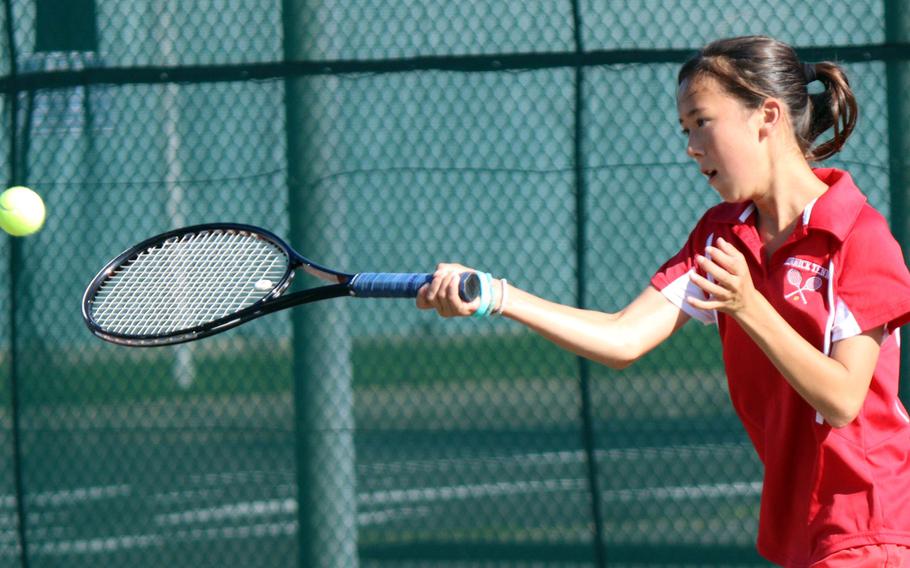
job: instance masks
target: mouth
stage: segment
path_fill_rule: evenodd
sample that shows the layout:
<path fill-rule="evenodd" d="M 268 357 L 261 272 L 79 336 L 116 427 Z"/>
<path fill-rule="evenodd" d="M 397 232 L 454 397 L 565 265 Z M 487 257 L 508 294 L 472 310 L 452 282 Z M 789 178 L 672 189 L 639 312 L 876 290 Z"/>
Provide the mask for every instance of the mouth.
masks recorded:
<path fill-rule="evenodd" d="M 709 182 L 709 183 L 715 178 L 717 174 L 717 170 L 711 169 L 703 169 L 702 168 L 701 173 L 706 176 Z"/>

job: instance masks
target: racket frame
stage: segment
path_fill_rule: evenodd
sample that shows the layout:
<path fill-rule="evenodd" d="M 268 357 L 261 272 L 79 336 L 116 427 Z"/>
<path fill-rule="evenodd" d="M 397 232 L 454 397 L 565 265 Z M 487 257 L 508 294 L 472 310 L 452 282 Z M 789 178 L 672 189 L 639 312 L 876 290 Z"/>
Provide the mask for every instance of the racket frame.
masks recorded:
<path fill-rule="evenodd" d="M 257 226 L 237 223 L 209 223 L 189 226 L 172 230 L 149 238 L 129 248 L 109 261 L 95 276 L 85 290 L 82 301 L 82 316 L 89 330 L 98 337 L 112 343 L 134 347 L 148 347 L 179 344 L 211 336 L 267 314 L 300 304 L 339 297 L 358 295 L 352 285 L 356 277 L 366 273 L 355 274 L 342 272 L 325 267 L 306 258 L 295 251 L 283 240 L 272 232 Z M 95 297 L 103 283 L 116 274 L 118 269 L 156 245 L 184 235 L 202 233 L 207 231 L 232 231 L 249 234 L 266 241 L 282 250 L 288 259 L 285 273 L 273 289 L 251 305 L 217 319 L 192 327 L 168 333 L 140 335 L 120 333 L 106 330 L 95 321 L 92 311 Z M 283 295 L 294 280 L 296 270 L 301 268 L 312 275 L 331 284 Z M 469 302 L 478 296 L 480 285 L 478 275 L 466 272 L 462 277 L 460 288 L 462 299 Z M 367 296 L 365 289 L 357 287 Z"/>
<path fill-rule="evenodd" d="M 355 275 L 336 271 L 318 264 L 300 255 L 274 233 L 256 226 L 236 223 L 209 223 L 175 229 L 149 238 L 127 249 L 106 264 L 91 281 L 83 296 L 82 305 L 83 318 L 90 331 L 101 339 L 117 344 L 136 347 L 174 345 L 191 341 L 216 334 L 256 318 L 297 304 L 345 296 L 355 295 L 348 285 Z M 157 244 L 163 244 L 169 240 L 183 235 L 215 231 L 233 231 L 250 234 L 267 241 L 281 249 L 288 258 L 288 264 L 282 278 L 270 292 L 249 306 L 221 318 L 169 334 L 150 334 L 146 335 L 124 334 L 106 330 L 95 321 L 91 313 L 95 296 L 102 284 L 116 273 L 119 268 Z M 297 268 L 302 268 L 313 276 L 334 283 L 329 285 L 282 295 L 293 282 Z"/>

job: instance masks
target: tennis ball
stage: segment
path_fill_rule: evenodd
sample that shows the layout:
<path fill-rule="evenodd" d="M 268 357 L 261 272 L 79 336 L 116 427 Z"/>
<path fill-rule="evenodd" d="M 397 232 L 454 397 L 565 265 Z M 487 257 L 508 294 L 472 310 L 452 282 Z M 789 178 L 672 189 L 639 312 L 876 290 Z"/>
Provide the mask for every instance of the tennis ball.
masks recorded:
<path fill-rule="evenodd" d="M 16 186 L 5 190 L 0 196 L 0 228 L 14 236 L 26 236 L 36 232 L 43 226 L 46 211 L 45 206 L 40 196 L 32 190 L 23 186 Z"/>

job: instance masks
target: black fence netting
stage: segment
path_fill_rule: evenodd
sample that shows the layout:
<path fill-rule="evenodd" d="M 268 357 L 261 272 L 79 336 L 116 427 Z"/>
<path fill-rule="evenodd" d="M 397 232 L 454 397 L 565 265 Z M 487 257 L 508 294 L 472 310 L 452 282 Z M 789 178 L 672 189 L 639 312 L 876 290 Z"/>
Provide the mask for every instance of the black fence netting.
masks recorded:
<path fill-rule="evenodd" d="M 133 349 L 104 343 L 87 332 L 80 311 L 83 289 L 109 258 L 151 235 L 190 224 L 228 221 L 264 226 L 319 263 L 349 271 L 432 271 L 438 261 L 456 261 L 485 270 L 550 300 L 614 312 L 637 295 L 660 264 L 679 249 L 701 212 L 719 200 L 687 157 L 675 113 L 675 77 L 680 63 L 699 46 L 717 37 L 761 33 L 792 43 L 807 60 L 838 59 L 847 71 L 863 110 L 857 132 L 832 164 L 846 167 L 903 239 L 907 110 L 908 7 L 898 1 L 575 0 L 511 2 L 500 0 L 276 1 L 6 0 L 0 13 L 3 118 L 0 168 L 9 185 L 29 185 L 44 197 L 49 215 L 41 233 L 0 243 L 0 352 L 0 566 L 318 566 L 763 565 L 754 548 L 763 471 L 729 402 L 715 328 L 691 322 L 647 358 L 620 372 L 580 360 L 506 319 L 446 321 L 405 301 L 333 300 L 273 314 L 206 340 L 172 347 Z"/>

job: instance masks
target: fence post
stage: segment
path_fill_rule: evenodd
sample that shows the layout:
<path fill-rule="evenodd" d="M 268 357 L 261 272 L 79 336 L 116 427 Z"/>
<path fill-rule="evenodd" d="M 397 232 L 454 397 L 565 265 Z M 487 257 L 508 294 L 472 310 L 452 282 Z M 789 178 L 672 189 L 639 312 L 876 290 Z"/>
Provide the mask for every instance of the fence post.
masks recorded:
<path fill-rule="evenodd" d="M 886 60 L 886 89 L 888 118 L 889 180 L 891 203 L 891 224 L 893 233 L 903 248 L 905 259 L 910 259 L 910 221 L 908 207 L 910 203 L 910 172 L 908 172 L 908 153 L 910 153 L 910 138 L 907 134 L 907 130 L 910 126 L 910 107 L 905 99 L 910 89 L 910 62 L 906 58 Z M 886 42 L 891 45 L 902 44 L 906 45 L 910 40 L 910 11 L 903 0 L 885 0 L 885 10 Z M 910 346 L 907 341 L 903 341 L 901 350 L 900 387 L 899 391 L 904 402 L 910 405 Z"/>
<path fill-rule="evenodd" d="M 585 167 L 584 142 L 585 134 L 584 113 L 584 104 L 585 66 L 580 62 L 576 65 L 574 77 L 575 101 L 573 143 L 576 225 L 576 300 L 579 308 L 585 308 L 587 299 L 587 267 L 586 244 L 588 239 L 587 232 L 587 204 L 588 196 Z M 593 523 L 593 534 L 594 557 L 597 568 L 606 567 L 606 552 L 604 539 L 602 506 L 597 458 L 591 391 L 591 361 L 582 357 L 577 357 L 581 402 L 582 435 L 586 458 L 589 489 L 591 497 L 591 511 Z M 575 53 L 580 56 L 584 51 L 579 1 L 572 0 Z"/>
<path fill-rule="evenodd" d="M 292 310 L 293 336 L 292 342 L 297 456 L 298 536 L 299 566 L 307 568 L 349 568 L 358 566 L 352 373 L 350 358 L 351 343 L 346 302 L 317 302 L 302 309 Z M 316 162 L 331 118 L 321 118 L 313 106 L 325 93 L 314 93 L 313 82 L 328 83 L 326 78 L 298 77 L 285 80 L 285 95 L 290 231 L 291 243 L 305 254 L 316 256 L 328 263 L 344 263 L 343 228 L 344 198 L 315 183 L 312 165 Z M 284 54 L 286 61 L 304 61 L 314 58 L 308 50 L 321 31 L 314 15 L 321 0 L 283 0 Z"/>
<path fill-rule="evenodd" d="M 18 382 L 19 374 L 18 359 L 17 306 L 18 272 L 21 256 L 20 244 L 15 238 L 10 238 L 10 253 L 8 267 L 10 272 L 9 303 L 10 382 L 13 462 L 12 466 L 14 479 L 17 522 L 17 531 L 21 568 L 28 568 L 30 564 L 23 474 L 19 387 Z M 9 146 L 8 164 L 9 172 L 8 185 L 20 184 L 24 179 L 19 143 L 19 92 L 14 89 L 5 94 L 9 99 Z M 9 77 L 15 79 L 18 72 L 18 66 L 13 19 L 14 15 L 11 0 L 5 0 L 4 5 L 5 27 L 5 37 L 10 60 Z"/>

